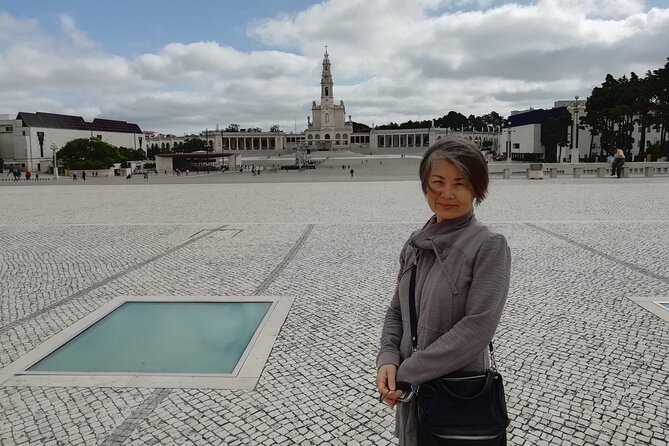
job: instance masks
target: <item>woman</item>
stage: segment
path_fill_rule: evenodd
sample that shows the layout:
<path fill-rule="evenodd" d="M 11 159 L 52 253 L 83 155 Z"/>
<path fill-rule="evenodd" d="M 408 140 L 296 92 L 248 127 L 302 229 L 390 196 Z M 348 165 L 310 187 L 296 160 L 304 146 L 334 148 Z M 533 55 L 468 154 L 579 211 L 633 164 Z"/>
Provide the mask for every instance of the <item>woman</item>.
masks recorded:
<path fill-rule="evenodd" d="M 427 203 L 434 214 L 422 228 L 411 235 L 401 251 L 400 268 L 396 289 L 385 318 L 377 361 L 377 386 L 380 398 L 392 408 L 397 406 L 395 435 L 399 438 L 399 445 L 417 445 L 415 401 L 398 402 L 402 392 L 397 386 L 397 382 L 408 383 L 413 388 L 433 379 L 458 371 L 483 371 L 489 367 L 488 343 L 492 340 L 502 313 L 509 288 L 511 257 L 505 237 L 476 222 L 473 212 L 474 201 L 478 205 L 485 198 L 489 181 L 487 164 L 478 147 L 469 141 L 458 138 L 448 138 L 439 141 L 428 149 L 420 164 L 420 178 Z M 415 289 L 416 309 L 418 316 L 418 350 L 412 353 L 409 313 L 409 285 L 413 264 L 417 266 Z"/>

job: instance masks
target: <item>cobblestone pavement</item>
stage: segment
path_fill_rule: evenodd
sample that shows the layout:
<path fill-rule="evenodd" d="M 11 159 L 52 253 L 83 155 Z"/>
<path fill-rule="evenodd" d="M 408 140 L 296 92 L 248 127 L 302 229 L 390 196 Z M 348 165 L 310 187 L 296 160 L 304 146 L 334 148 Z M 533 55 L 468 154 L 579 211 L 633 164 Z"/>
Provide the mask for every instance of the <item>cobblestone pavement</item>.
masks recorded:
<path fill-rule="evenodd" d="M 163 184 L 0 186 L 0 367 L 4 367 L 113 298 L 122 295 L 290 295 L 296 298 L 255 390 L 28 387 L 0 386 L 0 445 L 393 445 L 393 414 L 374 397 L 374 361 L 382 318 L 394 287 L 399 250 L 407 235 L 430 216 L 416 180 L 386 182 L 246 184 Z M 669 296 L 669 178 L 633 178 L 622 180 L 606 179 L 492 180 L 490 197 L 477 211 L 477 218 L 507 236 L 514 257 L 511 292 L 496 339 L 498 365 L 505 377 L 510 416 L 509 443 L 513 445 L 666 445 L 669 441 L 669 324 L 627 298 L 635 296 Z"/>

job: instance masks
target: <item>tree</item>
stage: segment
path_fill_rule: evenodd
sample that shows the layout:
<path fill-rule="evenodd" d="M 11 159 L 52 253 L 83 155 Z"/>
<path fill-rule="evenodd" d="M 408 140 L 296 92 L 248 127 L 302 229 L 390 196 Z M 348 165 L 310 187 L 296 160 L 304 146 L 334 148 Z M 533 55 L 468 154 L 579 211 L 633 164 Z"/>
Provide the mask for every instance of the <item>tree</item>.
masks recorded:
<path fill-rule="evenodd" d="M 229 124 L 227 128 L 224 130 L 227 132 L 239 132 L 240 128 L 241 127 L 237 124 Z"/>
<path fill-rule="evenodd" d="M 650 90 L 649 97 L 650 106 L 652 113 L 649 119 L 649 124 L 657 127 L 660 131 L 660 144 L 667 146 L 667 133 L 669 129 L 669 57 L 664 66 L 652 72 L 647 73 L 646 78 L 649 85 L 648 90 Z"/>
<path fill-rule="evenodd" d="M 276 125 L 271 126 L 270 131 L 272 133 L 279 133 L 281 132 L 280 127 L 278 124 L 274 124 Z"/>
<path fill-rule="evenodd" d="M 409 121 L 399 124 L 399 128 L 402 129 L 411 129 L 428 128 L 432 127 L 432 121 L 430 120 L 416 121 L 409 120 Z"/>
<path fill-rule="evenodd" d="M 467 119 L 468 123 L 467 126 L 471 131 L 485 130 L 486 126 L 484 121 L 482 117 L 477 116 L 473 115 L 470 115 Z"/>
<path fill-rule="evenodd" d="M 619 147 L 629 154 L 636 141 L 638 144 L 639 156 L 643 157 L 646 147 L 646 129 L 653 125 L 661 129 L 661 139 L 665 142 L 667 125 L 669 121 L 669 61 L 664 67 L 652 72 L 648 71 L 644 78 L 640 78 L 633 72 L 626 76 L 616 79 L 609 73 L 600 87 L 594 88 L 586 103 L 587 115 L 581 118 L 579 125 L 585 124 L 589 126 L 592 137 L 600 136 L 602 152 L 608 151 L 611 147 Z M 634 130 L 638 126 L 640 135 L 639 142 L 633 139 Z"/>
<path fill-rule="evenodd" d="M 123 147 L 119 147 L 118 150 L 121 156 L 125 157 L 129 161 L 138 161 L 147 159 L 146 153 L 141 149 L 131 149 Z"/>
<path fill-rule="evenodd" d="M 504 124 L 504 118 L 495 111 L 491 111 L 491 113 L 482 116 L 482 119 L 487 128 L 493 129 L 497 128 L 501 128 Z"/>
<path fill-rule="evenodd" d="M 85 139 L 85 138 L 71 140 L 62 148 L 58 152 L 58 158 L 62 161 L 65 168 L 74 170 L 81 169 L 106 169 L 111 167 L 116 163 L 121 163 L 127 161 L 127 158 L 122 155 L 117 148 L 96 138 Z"/>
<path fill-rule="evenodd" d="M 589 126 L 590 130 L 592 136 L 600 136 L 600 143 L 603 154 L 609 151 L 616 143 L 615 120 L 613 111 L 616 105 L 617 99 L 620 92 L 619 83 L 611 74 L 607 74 L 604 83 L 599 87 L 594 88 L 590 96 L 586 101 L 586 108 L 587 112 L 586 116 L 581 118 L 580 123 Z"/>
<path fill-rule="evenodd" d="M 453 111 L 449 111 L 449 113 L 441 118 L 436 119 L 435 124 L 437 127 L 446 128 L 457 130 L 463 129 L 467 127 L 469 122 L 467 117 L 460 113 Z"/>
<path fill-rule="evenodd" d="M 186 138 L 183 143 L 180 143 L 178 147 L 175 144 L 175 152 L 184 153 L 192 153 L 198 151 L 207 151 L 208 147 L 207 142 L 197 137 L 190 138 Z"/>
<path fill-rule="evenodd" d="M 397 123 L 391 122 L 390 123 L 385 125 L 377 126 L 377 129 L 386 130 L 399 129 L 399 125 Z"/>
<path fill-rule="evenodd" d="M 368 126 L 364 124 L 353 121 L 352 120 L 353 132 L 356 133 L 368 133 L 371 131 L 371 127 Z"/>

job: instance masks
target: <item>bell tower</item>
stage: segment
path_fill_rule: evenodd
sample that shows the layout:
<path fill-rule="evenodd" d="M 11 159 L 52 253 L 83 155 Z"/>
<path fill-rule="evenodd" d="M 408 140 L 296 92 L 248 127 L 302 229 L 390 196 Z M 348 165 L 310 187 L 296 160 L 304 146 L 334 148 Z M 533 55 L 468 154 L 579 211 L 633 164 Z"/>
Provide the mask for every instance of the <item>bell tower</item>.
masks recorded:
<path fill-rule="evenodd" d="M 321 106 L 332 106 L 334 102 L 333 87 L 333 81 L 331 71 L 331 66 L 327 49 L 327 44 L 325 50 L 322 66 L 321 89 Z"/>
<path fill-rule="evenodd" d="M 308 126 L 305 132 L 306 145 L 319 150 L 334 150 L 348 148 L 353 129 L 350 120 L 346 123 L 346 111 L 343 101 L 334 104 L 333 79 L 327 45 L 326 44 L 322 64 L 320 105 L 312 101 L 311 119 L 308 119 Z"/>

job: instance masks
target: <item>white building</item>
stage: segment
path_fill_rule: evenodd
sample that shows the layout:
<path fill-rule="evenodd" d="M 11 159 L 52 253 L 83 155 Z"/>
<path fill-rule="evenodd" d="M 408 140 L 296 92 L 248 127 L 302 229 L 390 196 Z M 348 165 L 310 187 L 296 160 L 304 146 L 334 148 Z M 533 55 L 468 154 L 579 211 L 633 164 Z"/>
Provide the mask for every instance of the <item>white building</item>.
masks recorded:
<path fill-rule="evenodd" d="M 134 149 L 142 148 L 144 136 L 138 125 L 120 121 L 101 119 L 95 119 L 91 122 L 85 122 L 83 117 L 39 112 L 35 113 L 20 112 L 13 120 L 10 115 L 0 115 L 0 154 L 7 168 L 18 168 L 22 171 L 29 170 L 36 173 L 53 172 L 53 151 L 61 148 L 70 141 L 81 138 L 97 138 L 116 147 L 123 147 Z"/>
<path fill-rule="evenodd" d="M 585 116 L 585 101 L 576 99 L 571 101 L 556 101 L 552 109 L 532 109 L 520 111 L 512 111 L 501 137 L 504 149 L 502 153 L 509 159 L 530 161 L 535 160 L 545 160 L 551 158 L 551 154 L 547 153 L 547 148 L 542 145 L 541 136 L 542 128 L 550 118 L 558 118 L 565 111 L 571 115 L 572 125 L 567 131 L 567 138 L 566 145 L 557 147 L 554 155 L 558 162 L 577 162 L 581 159 L 598 153 L 599 139 L 593 138 L 588 129 L 578 127 L 579 118 Z"/>

